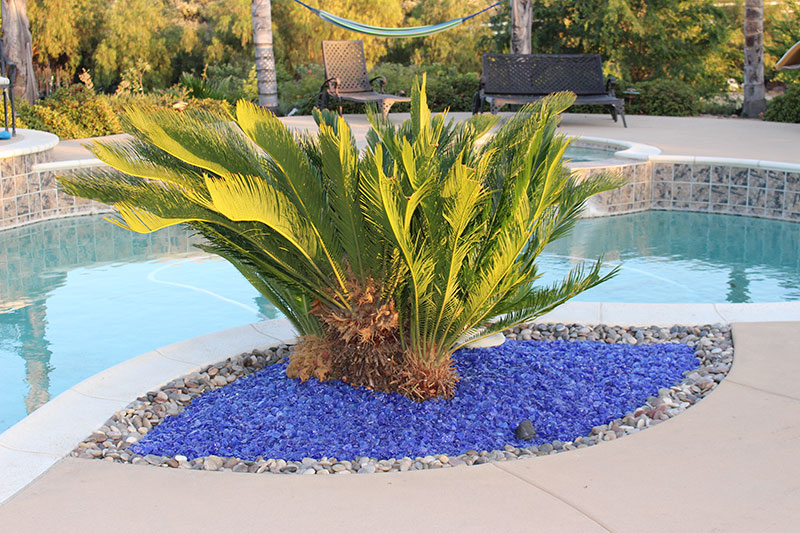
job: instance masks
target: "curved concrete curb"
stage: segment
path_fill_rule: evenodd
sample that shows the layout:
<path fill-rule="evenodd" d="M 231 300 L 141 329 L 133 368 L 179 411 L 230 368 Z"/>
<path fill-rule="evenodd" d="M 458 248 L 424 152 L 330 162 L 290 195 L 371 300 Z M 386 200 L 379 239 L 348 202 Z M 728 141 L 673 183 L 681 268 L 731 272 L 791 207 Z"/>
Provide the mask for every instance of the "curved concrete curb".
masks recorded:
<path fill-rule="evenodd" d="M 77 444 L 106 421 L 112 414 L 146 392 L 156 389 L 174 379 L 234 355 L 292 341 L 297 334 L 287 319 L 275 319 L 221 331 L 166 346 L 118 364 L 83 381 L 64 392 L 0 435 L 0 472 L 4 472 L 0 484 L 0 503 L 6 500 L 72 451 Z M 569 302 L 555 311 L 540 318 L 538 322 L 604 324 L 625 326 L 728 323 L 735 322 L 800 320 L 800 302 L 768 304 L 628 304 Z"/>
<path fill-rule="evenodd" d="M 57 146 L 59 142 L 59 138 L 55 135 L 50 133 L 36 130 L 17 128 L 17 135 L 7 140 L 0 141 L 0 159 L 4 159 L 18 156 L 47 151 Z"/>
<path fill-rule="evenodd" d="M 614 139 L 588 136 L 569 136 L 575 139 L 575 144 L 579 146 L 581 141 L 588 142 L 595 144 L 604 144 L 611 150 L 615 150 L 614 157 L 621 158 L 639 160 L 645 161 L 662 153 L 658 147 L 645 144 Z"/>
<path fill-rule="evenodd" d="M 103 423 L 116 411 L 123 408 L 137 397 L 176 378 L 228 357 L 290 341 L 296 336 L 288 321 L 283 318 L 216 332 L 163 347 L 118 364 L 85 380 L 62 393 L 4 432 L 0 436 L 0 504 L 71 452 L 77 444 Z"/>

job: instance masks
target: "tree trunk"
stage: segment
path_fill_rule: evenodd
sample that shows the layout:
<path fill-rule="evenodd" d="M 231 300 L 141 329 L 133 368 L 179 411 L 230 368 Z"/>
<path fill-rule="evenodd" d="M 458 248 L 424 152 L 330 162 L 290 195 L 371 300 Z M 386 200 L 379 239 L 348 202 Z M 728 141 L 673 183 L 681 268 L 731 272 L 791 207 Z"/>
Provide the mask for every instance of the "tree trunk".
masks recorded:
<path fill-rule="evenodd" d="M 257 81 L 259 97 L 259 105 L 267 108 L 274 112 L 278 107 L 277 86 L 273 48 L 271 13 L 271 0 L 252 0 L 251 9 L 255 51 Z"/>
<path fill-rule="evenodd" d="M 3 52 L 10 61 L 17 66 L 17 76 L 14 88 L 15 97 L 24 98 L 30 103 L 34 103 L 38 97 L 32 58 L 32 40 L 29 21 L 27 14 L 27 0 L 1 0 L 0 5 L 0 12 L 2 16 Z"/>
<path fill-rule="evenodd" d="M 744 89 L 744 99 L 742 116 L 746 118 L 758 118 L 766 109 L 764 77 L 763 42 L 763 0 L 745 0 L 744 34 L 745 38 Z"/>
<path fill-rule="evenodd" d="M 532 43 L 532 16 L 533 0 L 510 0 L 511 6 L 511 54 L 530 54 Z"/>

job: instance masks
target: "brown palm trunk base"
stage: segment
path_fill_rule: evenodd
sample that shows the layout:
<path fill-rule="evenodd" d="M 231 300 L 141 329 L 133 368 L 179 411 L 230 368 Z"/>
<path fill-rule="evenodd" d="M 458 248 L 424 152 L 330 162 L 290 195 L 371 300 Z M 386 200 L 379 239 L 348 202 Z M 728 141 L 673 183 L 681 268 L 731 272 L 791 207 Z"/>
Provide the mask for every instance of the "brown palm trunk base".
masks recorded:
<path fill-rule="evenodd" d="M 400 340 L 399 316 L 392 301 L 383 301 L 376 283 L 369 279 L 362 288 L 357 282 L 351 282 L 348 298 L 351 310 L 336 309 L 317 304 L 312 311 L 326 327 L 326 336 L 309 335 L 300 338 L 291 355 L 287 371 L 288 377 L 304 381 L 312 377 L 320 380 L 339 379 L 351 385 L 381 392 L 397 392 L 419 402 L 434 398 L 452 398 L 458 378 L 450 357 L 443 358 L 441 362 L 430 362 L 405 351 Z"/>

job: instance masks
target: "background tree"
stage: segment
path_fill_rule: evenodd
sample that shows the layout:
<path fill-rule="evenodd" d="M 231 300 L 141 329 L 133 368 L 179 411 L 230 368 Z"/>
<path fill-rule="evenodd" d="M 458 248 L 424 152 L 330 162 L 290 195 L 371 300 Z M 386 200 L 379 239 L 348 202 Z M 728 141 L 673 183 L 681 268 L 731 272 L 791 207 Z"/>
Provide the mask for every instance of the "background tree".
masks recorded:
<path fill-rule="evenodd" d="M 14 90 L 16 97 L 23 98 L 32 103 L 38 98 L 38 94 L 33 66 L 32 39 L 29 20 L 27 14 L 27 0 L 1 0 L 0 5 L 0 13 L 2 17 L 3 49 L 5 54 L 17 67 L 17 77 Z"/>
<path fill-rule="evenodd" d="M 77 67 L 81 59 L 80 47 L 81 43 L 81 11 L 78 0 L 40 0 L 31 2 L 29 11 L 31 26 L 34 67 L 39 85 L 40 92 L 50 93 L 49 89 L 69 83 L 74 79 Z M 41 90 L 44 84 L 44 91 Z"/>
<path fill-rule="evenodd" d="M 716 5 L 714 0 L 538 0 L 532 7 L 533 28 L 531 49 L 533 53 L 598 53 L 602 55 L 607 74 L 612 74 L 629 83 L 659 79 L 675 79 L 692 85 L 703 93 L 711 93 L 723 87 L 729 72 L 720 67 L 719 54 L 729 37 L 729 24 L 724 11 Z M 503 26 L 498 19 L 502 16 L 499 12 L 492 20 L 497 30 L 495 49 L 503 49 L 510 40 L 510 26 Z"/>
<path fill-rule="evenodd" d="M 311 12 L 291 0 L 274 0 L 273 5 L 273 19 L 275 27 L 275 48 L 281 52 L 283 61 L 292 71 L 301 65 L 322 64 L 321 40 L 336 40 L 363 39 L 365 52 L 369 64 L 373 65 L 385 54 L 389 46 L 396 44 L 398 40 L 373 37 L 354 33 L 327 23 Z M 376 26 L 395 27 L 403 25 L 404 12 L 399 0 L 382 0 L 378 2 L 371 0 L 308 0 L 308 4 L 339 16 Z"/>
<path fill-rule="evenodd" d="M 531 54 L 532 36 L 533 8 L 533 0 L 511 0 L 510 39 L 510 48 L 512 54 Z"/>
<path fill-rule="evenodd" d="M 463 72 L 480 72 L 482 53 L 487 52 L 486 43 L 490 43 L 493 35 L 493 26 L 487 22 L 493 13 L 489 12 L 469 20 L 455 29 L 420 38 L 386 40 L 387 53 L 382 60 L 396 63 L 420 65 L 427 64 L 439 64 L 453 67 Z M 406 27 L 431 25 L 454 19 L 479 11 L 487 6 L 487 0 L 425 0 L 424 2 L 407 0 L 400 5 L 405 18 L 398 24 Z"/>
<path fill-rule="evenodd" d="M 745 42 L 744 51 L 744 100 L 742 116 L 746 118 L 758 118 L 766 109 L 764 74 L 763 25 L 763 0 L 745 0 L 744 31 Z"/>
<path fill-rule="evenodd" d="M 278 106 L 277 81 L 273 48 L 271 8 L 270 0 L 253 0 L 251 4 L 253 37 L 255 52 L 255 60 L 258 90 L 258 102 L 260 106 L 276 111 Z"/>

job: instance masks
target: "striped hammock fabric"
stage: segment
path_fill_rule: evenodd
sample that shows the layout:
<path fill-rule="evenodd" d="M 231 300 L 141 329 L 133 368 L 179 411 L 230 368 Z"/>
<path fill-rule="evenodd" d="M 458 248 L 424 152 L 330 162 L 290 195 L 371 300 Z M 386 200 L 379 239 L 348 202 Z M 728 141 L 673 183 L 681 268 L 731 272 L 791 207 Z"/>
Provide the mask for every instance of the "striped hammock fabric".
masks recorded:
<path fill-rule="evenodd" d="M 402 28 L 390 28 L 367 25 L 356 21 L 352 21 L 332 14 L 320 9 L 314 8 L 299 0 L 293 0 L 297 3 L 305 7 L 327 22 L 347 30 L 378 37 L 397 38 L 410 38 L 427 36 L 447 30 L 459 25 L 468 20 L 479 15 L 484 12 L 501 4 L 502 0 L 495 3 L 471 15 L 454 19 L 434 25 Z"/>

